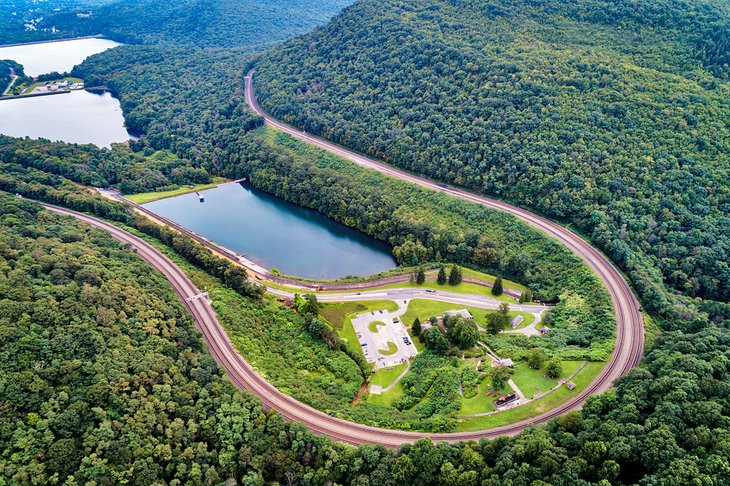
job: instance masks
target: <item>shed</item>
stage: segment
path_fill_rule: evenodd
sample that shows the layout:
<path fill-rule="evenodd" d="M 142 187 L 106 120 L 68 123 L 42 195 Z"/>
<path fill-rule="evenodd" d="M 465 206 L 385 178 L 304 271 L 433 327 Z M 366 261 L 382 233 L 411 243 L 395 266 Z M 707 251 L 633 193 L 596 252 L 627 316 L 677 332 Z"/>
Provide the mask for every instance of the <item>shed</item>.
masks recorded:
<path fill-rule="evenodd" d="M 505 366 L 510 367 L 510 368 L 514 366 L 513 360 L 512 360 L 509 358 L 504 358 L 499 361 L 500 366 Z"/>
<path fill-rule="evenodd" d="M 513 318 L 509 325 L 510 325 L 510 327 L 514 329 L 518 327 L 524 320 L 523 316 L 519 315 L 518 315 L 514 318 Z"/>

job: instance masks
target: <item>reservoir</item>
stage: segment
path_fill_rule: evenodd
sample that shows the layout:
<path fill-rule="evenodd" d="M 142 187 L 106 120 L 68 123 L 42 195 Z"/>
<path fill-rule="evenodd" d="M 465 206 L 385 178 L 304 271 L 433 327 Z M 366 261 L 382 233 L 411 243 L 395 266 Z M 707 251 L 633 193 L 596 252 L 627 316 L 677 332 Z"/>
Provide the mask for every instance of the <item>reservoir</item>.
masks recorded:
<path fill-rule="evenodd" d="M 53 72 L 63 73 L 69 71 L 76 65 L 81 63 L 88 57 L 114 47 L 122 45 L 111 40 L 95 38 L 64 41 L 28 44 L 6 47 L 0 47 L 0 59 L 8 59 L 13 60 L 23 65 L 25 74 L 32 77 Z"/>
<path fill-rule="evenodd" d="M 109 147 L 113 143 L 126 141 L 132 138 L 125 128 L 123 115 L 119 101 L 109 93 L 94 93 L 81 90 L 68 93 L 35 97 L 3 99 L 0 103 L 0 134 L 18 137 L 43 138 L 50 140 Z M 11 59 L 23 65 L 25 74 L 31 76 L 53 72 L 65 73 L 92 55 L 120 45 L 110 40 L 93 38 L 5 47 L 0 47 L 0 59 Z"/>
<path fill-rule="evenodd" d="M 372 275 L 395 267 L 395 262 L 388 246 L 358 231 L 338 223 L 315 211 L 297 206 L 279 198 L 255 189 L 248 184 L 229 183 L 200 193 L 206 201 L 201 203 L 195 193 L 160 200 L 143 205 L 148 209 L 177 223 L 269 269 L 274 267 L 284 274 L 315 279 L 334 279 L 350 275 L 359 276 Z"/>
<path fill-rule="evenodd" d="M 0 133 L 16 137 L 44 138 L 54 141 L 85 144 L 90 143 L 100 147 L 110 147 L 111 143 L 128 141 L 131 137 L 124 126 L 124 120 L 119 101 L 108 92 L 96 93 L 81 90 L 63 94 L 27 98 L 11 99 L 0 101 Z"/>

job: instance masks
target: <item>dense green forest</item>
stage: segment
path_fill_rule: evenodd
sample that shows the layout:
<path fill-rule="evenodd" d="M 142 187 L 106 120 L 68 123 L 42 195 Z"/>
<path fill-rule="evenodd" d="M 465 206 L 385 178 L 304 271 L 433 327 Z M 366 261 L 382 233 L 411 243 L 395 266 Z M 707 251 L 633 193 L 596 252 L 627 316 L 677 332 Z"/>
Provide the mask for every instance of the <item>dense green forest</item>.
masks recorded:
<path fill-rule="evenodd" d="M 351 0 L 330 0 L 315 2 L 300 0 L 179 0 L 174 2 L 162 0 L 117 0 L 95 8 L 65 9 L 49 16 L 39 24 L 44 28 L 54 28 L 63 33 L 65 37 L 102 34 L 124 43 L 165 44 L 177 46 L 182 45 L 200 47 L 231 47 L 260 48 L 308 31 L 326 21 L 352 2 Z"/>
<path fill-rule="evenodd" d="M 110 3 L 116 0 L 6 0 L 0 3 L 0 45 L 70 37 L 68 33 L 56 31 L 42 23 L 48 17 L 71 11 L 83 11 Z"/>
<path fill-rule="evenodd" d="M 583 411 L 567 414 L 543 429 L 530 430 L 514 438 L 449 445 L 421 441 L 394 451 L 371 446 L 355 448 L 335 443 L 282 420 L 280 414 L 263 412 L 258 401 L 233 389 L 219 371 L 165 279 L 104 232 L 40 210 L 36 204 L 0 193 L 0 356 L 0 478 L 7 483 L 114 483 L 151 484 L 157 481 L 196 484 L 220 483 L 230 479 L 247 485 L 275 481 L 286 484 L 428 485 L 581 484 L 720 484 L 730 476 L 729 385 L 730 332 L 714 326 L 664 333 L 640 367 L 621 380 L 616 390 L 591 399 Z"/>
<path fill-rule="evenodd" d="M 640 364 L 610 392 L 591 399 L 584 409 L 513 438 L 452 445 L 420 442 L 395 450 L 339 445 L 262 410 L 258 401 L 234 390 L 221 375 L 165 280 L 106 234 L 39 210 L 35 204 L 0 193 L 0 432 L 0 482 L 23 483 L 81 482 L 150 484 L 159 481 L 196 484 L 236 481 L 245 484 L 437 484 L 441 485 L 724 484 L 730 476 L 730 310 L 724 303 L 678 300 L 661 289 L 662 281 L 690 295 L 707 295 L 711 286 L 686 289 L 665 274 L 680 263 L 686 276 L 700 280 L 727 261 L 727 161 L 719 151 L 727 146 L 725 67 L 728 35 L 722 19 L 704 2 L 588 2 L 534 2 L 547 26 L 530 20 L 517 36 L 508 27 L 517 9 L 533 15 L 523 4 L 460 1 L 463 15 L 445 3 L 429 10 L 407 9 L 393 17 L 393 2 L 358 4 L 345 14 L 352 36 L 330 49 L 359 49 L 345 72 L 317 89 L 348 83 L 375 50 L 390 72 L 422 62 L 423 95 L 439 89 L 426 67 L 448 78 L 462 50 L 481 63 L 463 70 L 464 80 L 490 73 L 482 88 L 491 94 L 472 106 L 501 110 L 495 122 L 510 140 L 501 147 L 497 131 L 488 139 L 504 156 L 498 167 L 514 177 L 502 179 L 500 197 L 518 197 L 556 218 L 574 219 L 589 234 L 595 222 L 606 240 L 593 239 L 622 263 L 647 304 L 664 312 L 663 331 Z M 138 142 L 111 150 L 0 138 L 0 188 L 100 215 L 144 230 L 199 282 L 209 285 L 239 349 L 255 358 L 271 380 L 287 392 L 347 418 L 388 425 L 393 411 L 343 407 L 357 368 L 311 337 L 300 316 L 262 301 L 214 257 L 185 240 L 143 225 L 125 209 L 72 184 L 113 185 L 127 192 L 161 189 L 218 175 L 250 175 L 254 184 L 392 243 L 403 263 L 442 258 L 497 271 L 526 283 L 547 299 L 558 297 L 562 289 L 584 287 L 585 302 L 562 298 L 554 315 L 565 328 L 541 342 L 549 355 L 558 349 L 604 353 L 612 318 L 603 291 L 591 275 L 560 270 L 574 262 L 564 249 L 531 239 L 529 230 L 502 215 L 441 198 L 370 173 L 267 129 L 243 107 L 241 75 L 251 64 L 244 50 L 128 46 L 91 57 L 78 71 L 94 84 L 108 84 L 118 92 L 127 118 L 143 135 Z M 420 411 L 436 412 L 433 428 L 448 425 L 451 358 L 422 353 L 419 377 L 412 379 L 406 399 L 428 396 Z M 650 120 L 663 120 L 678 138 L 644 166 L 615 151 L 640 138 L 652 147 L 649 131 L 633 138 L 625 123 L 636 130 L 649 125 L 615 84 L 644 93 L 640 105 L 658 107 Z M 280 372 L 292 362 L 256 341 L 274 339 L 294 345 L 309 366 L 325 369 L 329 356 L 339 356 L 328 366 L 334 394 L 327 394 L 327 379 Z M 389 137 L 415 128 L 417 102 L 408 101 L 391 112 L 384 104 L 367 106 L 367 121 L 377 127 L 382 114 L 410 115 Z M 439 23 L 438 44 L 423 56 L 384 57 L 423 39 L 423 18 Z M 317 96 L 320 106 L 291 101 L 291 114 L 307 105 L 307 120 L 339 111 L 337 100 L 303 86 L 302 97 Z M 401 24 L 419 24 L 394 44 L 378 49 L 376 36 Z M 348 137 L 360 136 L 362 111 L 345 96 Z M 462 90 L 437 100 L 449 120 L 464 107 Z M 574 90 L 562 101 L 539 79 L 544 73 Z M 493 60 L 492 34 L 506 43 L 494 48 L 509 61 L 498 72 L 479 55 Z M 412 100 L 413 87 L 403 79 L 386 81 L 402 100 Z M 465 140 L 476 146 L 487 129 L 471 139 L 456 129 L 446 140 L 453 151 Z M 384 74 L 372 69 L 373 79 L 351 87 L 371 103 L 369 90 Z M 449 166 L 444 178 L 469 186 L 466 168 Z M 134 18 L 126 18 L 145 42 L 163 41 Z M 320 44 L 307 36 L 306 50 L 329 71 Z M 549 149 L 534 159 L 520 149 L 537 138 Z M 444 393 L 422 387 L 437 366 L 446 373 L 437 384 Z M 569 78 L 558 67 L 568 54 L 582 58 Z M 476 5 L 503 26 L 485 33 L 486 20 L 468 9 Z M 526 126 L 519 115 L 543 98 L 552 101 L 535 113 Z M 455 24 L 468 42 L 481 38 L 474 51 L 453 43 Z M 589 102 L 590 114 L 571 112 L 587 93 L 602 87 Z M 560 128 L 558 139 L 534 131 L 546 124 Z M 434 131 L 417 128 L 433 138 L 455 128 L 443 123 Z M 558 184 L 537 191 L 532 175 Z M 292 59 L 303 54 L 295 41 L 283 51 Z M 163 34 L 189 42 L 193 34 L 173 30 Z M 646 80 L 671 84 L 672 96 L 652 84 Z M 307 59 L 287 72 L 314 69 Z M 585 219 L 578 198 L 584 196 L 591 218 Z M 595 35 L 594 43 L 581 49 L 576 42 Z M 388 102 L 392 93 L 381 89 L 375 96 Z M 698 36 L 669 36 L 685 28 Z M 166 12 L 177 6 L 149 2 Z M 580 22 L 564 24 L 567 11 Z M 330 27 L 312 35 L 330 38 Z M 479 190 L 497 191 L 481 181 Z M 574 122 L 561 128 L 562 116 Z M 617 67 L 613 54 L 627 63 Z M 599 137 L 607 148 L 595 149 Z"/>
<path fill-rule="evenodd" d="M 395 245 L 395 255 L 409 265 L 441 258 L 499 270 L 529 283 L 541 298 L 561 300 L 551 313 L 553 333 L 516 345 L 514 340 L 497 337 L 487 338 L 492 349 L 520 360 L 530 348 L 540 348 L 553 358 L 606 360 L 612 351 L 615 324 L 608 296 L 594 275 L 574 256 L 564 248 L 511 217 L 373 174 L 320 151 L 302 152 L 307 147 L 276 132 L 255 130 L 238 139 L 240 158 L 238 164 L 227 163 L 232 173 L 246 173 L 256 186 L 313 208 Z M 380 426 L 426 430 L 452 430 L 459 410 L 453 408 L 453 401 L 442 398 L 458 393 L 458 381 L 439 388 L 425 368 L 414 367 L 415 380 L 422 374 L 425 383 L 411 405 L 394 408 L 366 403 L 350 408 L 363 379 L 348 347 L 337 344 L 328 347 L 305 334 L 302 319 L 270 307 L 252 307 L 230 293 L 213 293 L 220 316 L 240 352 L 275 385 L 299 400 L 338 416 Z M 148 171 L 128 170 L 145 164 L 142 155 L 130 155 L 125 146 L 107 150 L 5 137 L 0 140 L 1 189 L 95 213 L 133 225 L 167 243 L 212 274 L 227 280 L 229 271 L 217 257 L 203 256 L 167 231 L 160 233 L 156 226 L 120 213 L 121 205 L 108 203 L 69 181 L 105 186 L 113 183 L 134 185 L 153 174 L 154 153 Z M 257 295 L 244 281 L 236 285 L 244 295 Z M 425 408 L 428 402 L 439 403 L 438 407 Z M 210 282 L 204 286 L 212 291 L 216 286 Z M 267 345 L 272 341 L 280 344 L 275 349 Z M 342 212 L 348 200 L 351 210 Z M 425 355 L 418 362 L 431 362 Z"/>
<path fill-rule="evenodd" d="M 726 302 L 730 299 L 730 102 L 727 66 L 721 60 L 727 56 L 729 2 L 681 1 L 566 2 L 547 0 L 449 2 L 445 1 L 363 0 L 348 8 L 325 27 L 285 43 L 264 55 L 257 63 L 256 86 L 262 105 L 276 116 L 306 130 L 418 173 L 511 201 L 572 225 L 587 235 L 626 272 L 648 308 L 670 319 L 692 318 L 692 306 L 672 293 Z M 714 47 L 700 51 L 698 44 Z"/>

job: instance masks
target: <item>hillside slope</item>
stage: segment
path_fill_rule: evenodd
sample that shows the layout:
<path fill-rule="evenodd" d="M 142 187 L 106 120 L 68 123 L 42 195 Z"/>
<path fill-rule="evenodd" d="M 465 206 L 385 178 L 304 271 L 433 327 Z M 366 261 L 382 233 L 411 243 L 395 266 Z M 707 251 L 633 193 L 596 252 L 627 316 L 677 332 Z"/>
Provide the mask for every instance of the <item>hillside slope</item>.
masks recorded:
<path fill-rule="evenodd" d="M 573 223 L 614 259 L 627 273 L 652 310 L 669 317 L 690 319 L 692 314 L 665 290 L 727 302 L 730 298 L 730 158 L 730 86 L 727 81 L 727 42 L 728 2 L 680 1 L 567 2 L 527 0 L 511 1 L 363 0 L 348 8 L 325 27 L 285 43 L 264 56 L 257 64 L 256 87 L 261 103 L 271 114 L 302 128 L 410 170 L 536 209 L 552 218 Z M 702 305 L 712 315 L 718 307 Z"/>
<path fill-rule="evenodd" d="M 303 33 L 324 22 L 350 4 L 352 0 L 328 0 L 320 2 L 309 2 L 301 0 L 181 0 L 172 2 L 163 0 L 119 0 L 104 6 L 63 12 L 45 19 L 41 26 L 56 29 L 69 35 L 90 35 L 103 34 L 121 42 L 134 43 L 179 45 L 203 47 L 260 47 Z"/>

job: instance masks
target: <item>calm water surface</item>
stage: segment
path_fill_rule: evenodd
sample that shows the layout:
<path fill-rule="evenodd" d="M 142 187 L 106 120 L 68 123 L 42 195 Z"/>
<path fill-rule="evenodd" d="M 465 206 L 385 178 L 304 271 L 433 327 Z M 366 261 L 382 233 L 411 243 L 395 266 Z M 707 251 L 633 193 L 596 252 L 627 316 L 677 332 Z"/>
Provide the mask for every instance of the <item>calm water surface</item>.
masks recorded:
<path fill-rule="evenodd" d="M 118 100 L 109 93 L 96 94 L 82 90 L 64 94 L 28 98 L 14 99 L 0 101 L 0 133 L 17 137 L 45 138 L 54 141 L 62 141 L 72 143 L 90 143 L 102 147 L 109 147 L 111 143 L 128 141 L 131 137 L 124 127 L 123 114 Z"/>
<path fill-rule="evenodd" d="M 194 193 L 145 204 L 147 208 L 184 226 L 203 236 L 232 250 L 267 268 L 275 267 L 285 274 L 318 279 L 332 279 L 350 275 L 367 276 L 395 267 L 390 248 L 360 232 L 333 221 L 317 212 L 288 203 L 278 198 L 254 189 L 248 184 L 229 183 L 200 193 L 206 198 L 202 204 Z"/>
<path fill-rule="evenodd" d="M 0 47 L 0 59 L 8 59 L 16 61 L 24 66 L 24 73 L 28 76 L 34 77 L 55 71 L 61 73 L 69 71 L 76 65 L 81 63 L 90 56 L 120 45 L 113 41 L 105 39 L 80 39 L 76 40 L 23 45 L 10 47 Z"/>

